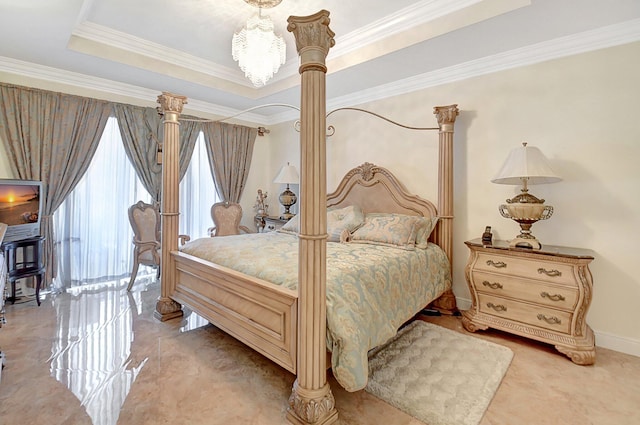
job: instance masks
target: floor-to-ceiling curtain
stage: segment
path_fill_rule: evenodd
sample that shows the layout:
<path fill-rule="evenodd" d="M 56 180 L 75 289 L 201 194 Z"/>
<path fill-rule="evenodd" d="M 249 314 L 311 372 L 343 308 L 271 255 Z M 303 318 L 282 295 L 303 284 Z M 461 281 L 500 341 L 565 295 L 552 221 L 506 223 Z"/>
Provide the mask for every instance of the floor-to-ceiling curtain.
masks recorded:
<path fill-rule="evenodd" d="M 207 122 L 202 124 L 211 171 L 218 194 L 222 200 L 232 202 L 239 202 L 244 189 L 250 166 L 257 130 L 258 129 L 239 125 L 217 122 Z"/>
<path fill-rule="evenodd" d="M 128 159 L 122 141 L 117 119 L 111 116 L 108 121 L 92 162 L 84 176 L 53 216 L 58 242 L 59 262 L 58 277 L 55 282 L 56 288 L 67 288 L 105 281 L 124 277 L 132 271 L 132 240 L 133 234 L 127 215 L 128 207 L 140 200 L 149 203 L 151 198 Z"/>
<path fill-rule="evenodd" d="M 162 180 L 162 168 L 157 159 L 157 154 L 163 140 L 163 127 L 162 118 L 154 108 L 122 104 L 114 104 L 114 111 L 120 125 L 121 137 L 128 157 L 147 190 L 155 201 L 160 204 Z M 200 131 L 200 123 L 196 121 L 183 121 L 180 126 L 180 157 L 179 162 L 181 180 L 189 165 L 196 140 Z"/>
<path fill-rule="evenodd" d="M 112 108 L 112 104 L 106 101 L 4 84 L 0 84 L 0 134 L 5 146 L 13 174 L 23 179 L 33 179 L 45 182 L 43 216 L 41 222 L 41 231 L 45 238 L 45 263 L 47 268 L 46 279 L 48 285 L 55 276 L 56 268 L 55 237 L 51 217 L 54 212 L 81 179 L 92 159 Z"/>

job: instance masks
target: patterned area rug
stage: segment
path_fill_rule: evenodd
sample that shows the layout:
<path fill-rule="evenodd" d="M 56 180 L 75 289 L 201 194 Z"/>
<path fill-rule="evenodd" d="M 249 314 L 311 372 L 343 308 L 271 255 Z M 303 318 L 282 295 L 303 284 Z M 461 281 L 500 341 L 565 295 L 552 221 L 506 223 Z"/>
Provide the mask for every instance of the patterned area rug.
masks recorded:
<path fill-rule="evenodd" d="M 389 343 L 371 352 L 369 360 L 369 380 L 366 391 L 429 425 L 477 425 L 481 420 L 513 358 L 513 353 L 509 348 L 418 320 L 405 327 Z"/>

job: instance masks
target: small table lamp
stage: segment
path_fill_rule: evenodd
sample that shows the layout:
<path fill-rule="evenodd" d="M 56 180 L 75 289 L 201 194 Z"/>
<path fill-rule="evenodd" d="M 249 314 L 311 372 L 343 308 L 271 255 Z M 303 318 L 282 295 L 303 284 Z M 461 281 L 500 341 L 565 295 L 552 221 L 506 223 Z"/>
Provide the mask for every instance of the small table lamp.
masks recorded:
<path fill-rule="evenodd" d="M 548 219 L 553 213 L 553 207 L 544 205 L 545 200 L 536 198 L 528 192 L 528 185 L 554 183 L 562 180 L 550 167 L 547 159 L 539 149 L 535 147 L 527 146 L 527 142 L 523 142 L 522 146 L 512 150 L 498 173 L 491 181 L 498 184 L 523 185 L 521 193 L 512 198 L 506 200 L 507 204 L 499 205 L 499 211 L 503 217 L 512 219 L 520 224 L 521 230 L 520 234 L 510 242 L 510 246 L 537 249 L 541 249 L 541 244 L 532 234 L 530 228 L 536 221 Z"/>
<path fill-rule="evenodd" d="M 273 182 L 280 184 L 287 184 L 286 189 L 280 194 L 279 199 L 280 203 L 284 206 L 285 210 L 279 219 L 289 220 L 295 215 L 290 212 L 290 207 L 294 205 L 297 201 L 296 194 L 289 189 L 289 184 L 299 184 L 299 174 L 295 167 L 288 164 L 282 167 L 279 173 L 276 177 Z"/>

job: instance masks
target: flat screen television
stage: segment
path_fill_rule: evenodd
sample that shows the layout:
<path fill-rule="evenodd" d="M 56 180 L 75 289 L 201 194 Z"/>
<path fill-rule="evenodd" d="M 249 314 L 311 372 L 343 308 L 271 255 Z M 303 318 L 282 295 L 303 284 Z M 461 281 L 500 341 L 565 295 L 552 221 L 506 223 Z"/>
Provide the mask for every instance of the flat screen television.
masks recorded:
<path fill-rule="evenodd" d="M 3 242 L 13 241 L 31 238 L 40 235 L 40 222 L 43 205 L 42 192 L 43 187 L 42 182 L 32 180 L 0 179 L 0 222 L 5 223 L 8 225 Z"/>

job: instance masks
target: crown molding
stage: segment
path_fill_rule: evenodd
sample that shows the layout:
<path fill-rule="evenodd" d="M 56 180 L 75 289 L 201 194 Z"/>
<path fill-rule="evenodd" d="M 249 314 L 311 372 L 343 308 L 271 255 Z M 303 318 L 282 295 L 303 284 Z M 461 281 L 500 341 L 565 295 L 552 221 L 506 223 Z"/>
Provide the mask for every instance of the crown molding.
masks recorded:
<path fill-rule="evenodd" d="M 331 99 L 328 103 L 327 109 L 332 109 L 365 103 L 412 92 L 440 85 L 463 80 L 479 76 L 578 54 L 640 41 L 640 18 L 544 42 L 470 61 L 449 67 L 440 69 L 364 90 L 354 94 Z"/>
<path fill-rule="evenodd" d="M 229 81 L 244 86 L 253 87 L 239 70 L 232 69 L 178 50 L 120 31 L 88 21 L 84 21 L 76 25 L 71 35 L 91 42 L 121 50 L 141 56 L 151 58 L 155 60 L 186 68 Z"/>
<path fill-rule="evenodd" d="M 548 41 L 475 60 L 382 85 L 350 95 L 328 99 L 327 110 L 370 102 L 411 92 L 509 69 L 520 67 L 577 54 L 634 42 L 640 41 L 640 18 L 629 21 Z M 55 83 L 59 83 L 142 100 L 155 102 L 158 91 L 96 77 L 67 71 L 0 56 L 0 71 Z M 298 119 L 300 114 L 288 111 L 267 116 L 249 113 L 243 114 L 242 120 L 268 125 Z M 189 99 L 189 109 L 225 117 L 234 115 L 241 111 L 218 105 L 194 99 Z"/>
<path fill-rule="evenodd" d="M 482 2 L 487 0 L 422 0 L 371 23 L 336 39 L 336 45 L 330 50 L 330 57 L 338 57 L 349 53 L 368 45 L 377 43 L 384 39 L 403 32 L 410 28 L 435 20 L 452 13 Z"/>
<path fill-rule="evenodd" d="M 248 97 L 259 98 L 259 93 L 270 94 L 269 85 L 262 88 L 254 88 L 239 69 L 226 67 L 157 43 L 89 21 L 89 16 L 95 0 L 85 0 L 70 39 L 69 48 L 87 54 L 128 63 L 138 66 L 143 62 L 136 58 L 148 58 L 157 63 L 166 63 L 178 68 L 203 74 L 213 78 L 227 81 L 249 89 L 256 94 Z M 328 60 L 342 58 L 346 65 L 352 66 L 353 55 L 347 57 L 349 53 L 369 47 L 423 24 L 429 23 L 463 10 L 478 7 L 482 9 L 477 18 L 481 20 L 530 4 L 530 0 L 422 0 L 337 39 L 336 46 L 329 53 Z M 290 58 L 287 62 L 273 78 L 272 83 L 297 75 L 298 67 L 297 61 Z M 434 37 L 429 31 L 415 31 L 417 35 L 399 43 L 412 44 Z M 378 48 L 374 48 L 366 57 L 370 59 L 383 54 Z M 455 27 L 469 25 L 454 18 Z M 114 51 L 123 52 L 118 55 Z"/>
<path fill-rule="evenodd" d="M 139 100 L 145 102 L 155 103 L 159 92 L 155 90 L 101 78 L 59 69 L 42 65 L 0 56 L 0 72 L 26 77 L 53 83 L 76 87 Z M 190 98 L 185 109 L 212 114 L 218 116 L 225 117 L 237 114 L 239 110 Z M 264 115 L 247 113 L 242 115 L 242 120 L 262 124 L 266 124 Z"/>

